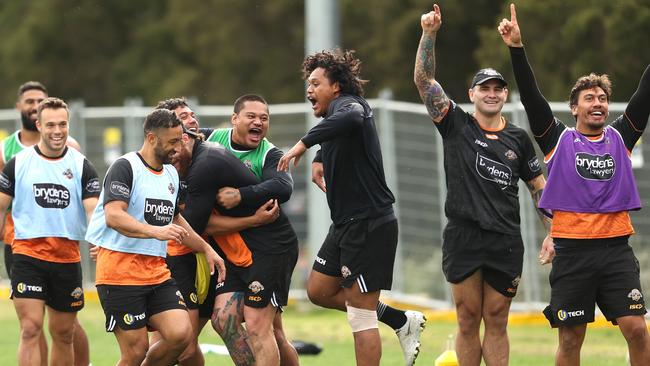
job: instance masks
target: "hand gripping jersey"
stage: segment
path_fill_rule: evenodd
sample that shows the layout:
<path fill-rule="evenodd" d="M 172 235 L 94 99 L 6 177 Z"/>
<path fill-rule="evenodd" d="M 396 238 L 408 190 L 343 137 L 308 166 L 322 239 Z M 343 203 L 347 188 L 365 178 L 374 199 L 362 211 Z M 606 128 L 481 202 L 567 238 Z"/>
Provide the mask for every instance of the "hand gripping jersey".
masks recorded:
<path fill-rule="evenodd" d="M 564 130 L 555 149 L 546 160 L 548 167 L 548 180 L 538 207 L 554 210 L 588 213 L 606 213 L 641 209 L 641 204 L 632 169 L 631 160 L 622 137 L 614 127 L 607 126 L 598 140 L 591 140 L 578 132 L 573 128 L 568 128 Z M 571 197 L 570 201 L 565 197 Z"/>
<path fill-rule="evenodd" d="M 179 180 L 178 173 L 172 165 L 164 164 L 161 172 L 155 172 L 146 167 L 141 159 L 134 151 L 121 157 L 130 163 L 133 177 L 132 182 L 111 181 L 108 188 L 110 192 L 106 192 L 106 182 L 88 229 L 86 240 L 97 245 L 114 251 L 164 257 L 166 256 L 167 242 L 151 238 L 147 239 L 131 238 L 123 235 L 106 225 L 104 207 L 104 195 L 109 194 L 127 199 L 129 203 L 127 213 L 139 221 L 156 226 L 164 226 L 170 224 L 173 220 L 179 187 Z"/>
<path fill-rule="evenodd" d="M 15 179 L 16 183 L 12 212 L 15 228 L 15 239 L 28 239 L 46 237 L 60 237 L 72 240 L 82 240 L 86 231 L 86 216 L 82 201 L 82 176 L 85 157 L 75 149 L 67 149 L 67 153 L 60 159 L 51 160 L 41 156 L 37 153 L 34 147 L 30 147 L 15 155 Z"/>

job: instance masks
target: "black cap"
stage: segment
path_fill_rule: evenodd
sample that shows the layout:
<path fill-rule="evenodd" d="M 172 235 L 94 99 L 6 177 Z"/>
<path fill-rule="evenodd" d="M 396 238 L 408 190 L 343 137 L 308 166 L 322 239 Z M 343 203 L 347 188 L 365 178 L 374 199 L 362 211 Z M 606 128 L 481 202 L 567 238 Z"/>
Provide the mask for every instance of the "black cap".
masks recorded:
<path fill-rule="evenodd" d="M 501 81 L 504 87 L 508 85 L 506 81 L 500 73 L 494 69 L 490 68 L 485 68 L 478 71 L 474 77 L 471 86 L 472 88 L 485 82 L 489 80 L 494 79 Z"/>

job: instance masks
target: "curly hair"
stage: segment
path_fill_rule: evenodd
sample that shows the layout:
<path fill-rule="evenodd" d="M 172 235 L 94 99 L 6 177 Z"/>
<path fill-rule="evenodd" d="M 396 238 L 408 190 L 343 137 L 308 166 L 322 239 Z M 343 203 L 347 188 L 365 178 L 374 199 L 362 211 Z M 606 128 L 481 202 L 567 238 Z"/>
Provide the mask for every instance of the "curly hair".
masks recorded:
<path fill-rule="evenodd" d="M 578 104 L 578 98 L 580 91 L 585 90 L 591 89 L 596 87 L 600 87 L 604 91 L 607 96 L 608 102 L 612 93 L 612 85 L 608 75 L 604 74 L 600 75 L 594 73 L 590 73 L 589 75 L 582 76 L 577 80 L 570 93 L 569 106 L 572 107 Z"/>
<path fill-rule="evenodd" d="M 363 85 L 369 81 L 360 79 L 361 61 L 354 57 L 355 50 L 343 50 L 337 48 L 330 51 L 322 51 L 306 57 L 302 65 L 303 79 L 307 80 L 311 73 L 318 68 L 323 68 L 328 79 L 333 83 L 338 83 L 342 94 L 343 93 L 363 96 Z"/>
<path fill-rule="evenodd" d="M 171 98 L 161 101 L 160 100 L 155 108 L 156 109 L 165 109 L 173 111 L 177 108 L 180 107 L 189 107 L 189 106 L 185 97 L 181 97 L 179 98 Z"/>

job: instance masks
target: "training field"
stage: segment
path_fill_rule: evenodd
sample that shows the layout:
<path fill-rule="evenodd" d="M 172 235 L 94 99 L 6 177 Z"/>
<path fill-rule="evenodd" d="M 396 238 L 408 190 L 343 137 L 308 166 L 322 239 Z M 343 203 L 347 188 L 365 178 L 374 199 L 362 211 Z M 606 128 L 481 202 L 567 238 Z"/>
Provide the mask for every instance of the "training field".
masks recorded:
<path fill-rule="evenodd" d="M 323 352 L 317 356 L 301 356 L 301 365 L 310 366 L 341 366 L 354 365 L 354 358 L 351 335 L 344 314 L 332 311 L 319 310 L 307 304 L 296 304 L 288 307 L 284 315 L 285 330 L 290 339 L 314 342 L 323 347 Z M 533 322 L 514 321 L 509 328 L 511 344 L 511 365 L 518 366 L 552 365 L 556 344 L 556 332 L 545 325 L 529 325 Z M 626 345 L 618 329 L 610 326 L 597 326 L 589 328 L 582 354 L 582 364 L 593 366 L 607 365 L 618 366 L 625 365 Z M 94 366 L 106 366 L 115 364 L 119 356 L 117 345 L 113 336 L 105 332 L 103 327 L 104 319 L 99 302 L 89 301 L 80 315 L 81 322 L 89 335 L 91 351 L 91 361 Z M 432 366 L 436 357 L 444 350 L 446 340 L 448 335 L 455 332 L 455 325 L 448 316 L 431 313 L 428 317 L 427 326 L 423 334 L 421 354 L 416 365 Z M 18 326 L 13 307 L 9 300 L 1 299 L 0 307 L 0 365 L 15 365 L 18 334 Z M 403 365 L 402 355 L 396 338 L 391 329 L 382 325 L 380 329 L 383 341 L 382 365 Z M 228 357 L 215 354 L 206 354 L 206 365 L 233 365 Z M 201 338 L 200 343 L 222 344 L 215 333 L 206 326 Z M 530 323 L 524 325 L 518 323 Z"/>

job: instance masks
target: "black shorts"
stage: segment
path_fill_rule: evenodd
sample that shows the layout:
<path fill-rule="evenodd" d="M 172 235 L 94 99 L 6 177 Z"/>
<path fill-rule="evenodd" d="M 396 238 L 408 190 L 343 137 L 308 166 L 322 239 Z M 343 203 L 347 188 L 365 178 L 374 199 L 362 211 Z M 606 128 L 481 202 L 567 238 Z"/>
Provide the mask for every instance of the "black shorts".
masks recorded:
<path fill-rule="evenodd" d="M 298 248 L 295 244 L 287 252 L 280 254 L 270 254 L 253 252 L 253 263 L 247 267 L 238 267 L 226 260 L 226 280 L 216 286 L 216 295 L 232 292 L 244 292 L 244 305 L 256 308 L 264 308 L 270 303 L 281 311 L 281 307 L 287 305 L 291 279 L 298 257 Z"/>
<path fill-rule="evenodd" d="M 11 245 L 7 244 L 5 244 L 4 253 L 4 260 L 5 268 L 9 279 L 10 277 L 11 279 L 11 273 L 13 261 L 13 255 Z"/>
<path fill-rule="evenodd" d="M 138 329 L 148 325 L 148 319 L 155 314 L 174 309 L 186 309 L 186 305 L 180 292 L 173 278 L 160 284 L 152 285 L 97 285 L 98 296 L 106 317 L 106 332 L 113 332 L 116 326 L 124 330 Z"/>
<path fill-rule="evenodd" d="M 20 254 L 14 254 L 13 259 L 11 286 L 11 298 L 27 298 L 44 300 L 46 305 L 57 311 L 64 312 L 76 312 L 84 308 L 84 294 L 82 284 L 82 271 L 80 263 L 59 263 L 46 261 Z"/>
<path fill-rule="evenodd" d="M 393 269 L 398 238 L 398 227 L 395 215 L 391 214 L 377 218 L 356 220 L 337 226 L 332 224 L 325 240 L 318 253 L 313 265 L 313 271 L 336 277 L 342 277 L 341 286 L 350 288 L 356 280 L 362 293 L 384 290 L 390 290 L 392 286 Z"/>
<path fill-rule="evenodd" d="M 447 281 L 454 284 L 460 283 L 478 270 L 482 271 L 483 280 L 500 293 L 507 297 L 512 297 L 516 295 L 522 272 L 524 248 L 521 236 L 500 233 L 481 229 L 476 223 L 462 220 L 450 219 L 443 233 L 442 258 L 442 269 Z"/>
<path fill-rule="evenodd" d="M 640 283 L 640 272 L 639 263 L 628 243 L 627 237 L 584 240 L 555 239 L 556 253 L 549 278 L 551 286 L 551 304 L 543 311 L 552 327 L 590 323 L 594 321 L 595 303 L 607 319 L 616 325 L 616 318 L 631 315 L 645 315 L 646 309 Z"/>
<path fill-rule="evenodd" d="M 207 295 L 203 303 L 199 304 L 199 318 L 211 318 L 215 302 L 218 273 L 216 270 L 215 273 L 210 276 L 210 280 Z M 227 280 L 230 273 L 227 269 L 226 276 Z M 229 263 L 222 254 L 222 258 L 224 258 L 224 262 Z"/>
<path fill-rule="evenodd" d="M 166 256 L 166 262 L 168 267 L 184 299 L 188 309 L 198 309 L 199 306 L 195 282 L 197 265 L 195 253 L 187 253 L 187 254 L 176 256 Z"/>

